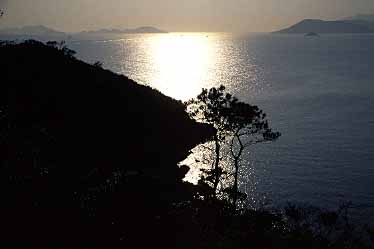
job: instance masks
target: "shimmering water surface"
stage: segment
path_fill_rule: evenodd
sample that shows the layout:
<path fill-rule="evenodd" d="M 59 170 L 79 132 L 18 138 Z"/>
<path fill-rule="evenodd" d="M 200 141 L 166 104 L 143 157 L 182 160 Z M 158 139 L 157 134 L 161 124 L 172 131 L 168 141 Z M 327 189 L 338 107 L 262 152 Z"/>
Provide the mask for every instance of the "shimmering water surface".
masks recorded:
<path fill-rule="evenodd" d="M 281 139 L 275 143 L 255 145 L 246 156 L 249 163 L 242 185 L 257 203 L 265 198 L 271 202 L 280 204 L 289 201 L 306 202 L 316 205 L 334 207 L 342 201 L 352 201 L 356 207 L 371 213 L 374 206 L 374 35 L 325 35 L 318 37 L 307 37 L 295 35 L 256 34 L 246 35 L 235 35 L 222 33 L 172 33 L 149 35 L 128 35 L 119 40 L 93 41 L 74 41 L 68 45 L 78 52 L 78 57 L 89 62 L 102 61 L 105 68 L 124 74 L 140 83 L 148 85 L 159 90 L 165 94 L 181 100 L 187 100 L 197 95 L 202 89 L 222 84 L 243 100 L 257 105 L 267 113 L 274 128 L 282 133 Z"/>

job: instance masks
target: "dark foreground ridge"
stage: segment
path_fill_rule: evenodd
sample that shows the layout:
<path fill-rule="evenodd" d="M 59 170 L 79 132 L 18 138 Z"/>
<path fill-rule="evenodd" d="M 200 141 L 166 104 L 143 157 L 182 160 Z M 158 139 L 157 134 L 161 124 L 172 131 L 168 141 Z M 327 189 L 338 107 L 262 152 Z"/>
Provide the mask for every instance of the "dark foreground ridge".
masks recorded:
<path fill-rule="evenodd" d="M 43 44 L 32 40 L 19 44 L 0 44 L 0 195 L 0 243 L 3 248 L 113 248 L 263 248 L 370 248 L 370 239 L 374 231 L 366 228 L 364 240 L 347 218 L 344 207 L 333 212 L 310 208 L 299 208 L 291 205 L 282 212 L 267 210 L 237 210 L 225 201 L 208 198 L 206 186 L 195 186 L 181 181 L 189 169 L 185 167 L 178 168 L 177 163 L 185 158 L 192 147 L 213 137 L 214 131 L 210 127 L 191 120 L 185 111 L 185 105 L 145 86 L 141 86 L 125 77 L 102 69 L 99 64 L 90 65 L 75 59 L 71 50 L 55 43 Z"/>

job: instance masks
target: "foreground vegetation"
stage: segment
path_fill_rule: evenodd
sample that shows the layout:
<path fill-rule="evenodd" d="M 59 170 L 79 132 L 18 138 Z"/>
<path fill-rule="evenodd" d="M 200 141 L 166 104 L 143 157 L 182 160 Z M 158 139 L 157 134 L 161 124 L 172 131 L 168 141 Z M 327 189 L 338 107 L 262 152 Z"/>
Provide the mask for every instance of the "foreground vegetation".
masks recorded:
<path fill-rule="evenodd" d="M 368 227 L 357 228 L 349 220 L 346 206 L 334 211 L 290 205 L 283 210 L 255 210 L 239 209 L 236 205 L 238 189 L 236 184 L 228 199 L 218 197 L 214 185 L 203 181 L 197 186 L 182 181 L 189 170 L 187 166 L 177 166 L 197 144 L 211 140 L 216 141 L 218 135 L 227 137 L 227 133 L 221 133 L 216 122 L 196 123 L 186 112 L 186 105 L 163 95 L 155 90 L 139 85 L 125 77 L 102 69 L 100 64 L 90 65 L 76 59 L 73 52 L 62 43 L 27 41 L 19 44 L 4 42 L 0 44 L 0 196 L 0 240 L 2 247 L 15 248 L 22 246 L 29 248 L 235 248 L 373 248 L 373 231 Z M 277 139 L 278 133 L 269 132 L 262 113 L 256 112 L 261 121 L 258 126 L 262 139 Z M 235 131 L 236 125 L 221 130 L 229 133 L 232 138 L 237 139 Z M 218 170 L 211 172 L 214 180 L 217 175 Z M 226 100 L 233 100 L 229 95 Z"/>

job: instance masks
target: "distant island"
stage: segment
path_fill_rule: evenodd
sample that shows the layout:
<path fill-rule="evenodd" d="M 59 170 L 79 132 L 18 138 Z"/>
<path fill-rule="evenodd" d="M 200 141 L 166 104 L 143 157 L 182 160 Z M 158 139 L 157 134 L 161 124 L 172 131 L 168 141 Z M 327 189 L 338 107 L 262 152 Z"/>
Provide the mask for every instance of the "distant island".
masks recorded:
<path fill-rule="evenodd" d="M 324 34 L 329 33 L 374 33 L 374 16 L 370 15 L 358 15 L 353 17 L 342 19 L 344 20 L 328 21 L 316 19 L 306 19 L 288 28 L 282 29 L 273 33 L 293 34 L 297 34 L 320 33 Z"/>
<path fill-rule="evenodd" d="M 309 37 L 316 36 L 320 36 L 316 33 L 314 32 L 310 32 L 306 34 L 305 35 L 305 36 Z"/>
<path fill-rule="evenodd" d="M 55 30 L 51 28 L 40 25 L 36 25 L 32 26 L 26 26 L 18 28 L 9 28 L 0 30 L 0 36 L 5 37 L 13 37 L 30 38 L 34 38 L 42 40 L 56 39 L 60 40 L 71 39 L 77 39 L 86 38 L 99 37 L 111 35 L 135 34 L 150 33 L 167 33 L 167 32 L 157 28 L 149 26 L 140 27 L 132 29 L 103 29 L 91 31 L 85 31 L 74 33 L 67 33 Z"/>

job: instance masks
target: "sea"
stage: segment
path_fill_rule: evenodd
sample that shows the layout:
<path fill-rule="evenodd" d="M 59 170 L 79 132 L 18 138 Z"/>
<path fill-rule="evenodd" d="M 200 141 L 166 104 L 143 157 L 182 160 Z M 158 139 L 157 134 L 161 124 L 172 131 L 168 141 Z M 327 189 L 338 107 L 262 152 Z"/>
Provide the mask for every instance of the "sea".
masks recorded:
<path fill-rule="evenodd" d="M 154 88 L 171 97 L 184 101 L 196 97 L 202 89 L 222 85 L 241 100 L 260 107 L 267 114 L 272 129 L 281 132 L 282 136 L 276 142 L 260 144 L 248 148 L 243 163 L 246 169 L 241 178 L 241 189 L 247 193 L 251 201 L 257 205 L 268 205 L 281 206 L 291 202 L 333 209 L 344 203 L 350 202 L 353 212 L 374 220 L 374 35 L 358 34 L 321 35 L 317 37 L 307 37 L 303 35 L 285 35 L 264 33 L 246 34 L 214 33 L 169 33 L 167 34 L 141 34 L 127 35 L 110 39 L 70 40 L 67 45 L 77 52 L 78 58 L 90 63 L 101 61 L 104 68 L 125 75 L 141 84 Z M 198 171 L 194 170 L 195 174 L 191 179 L 196 179 Z"/>

